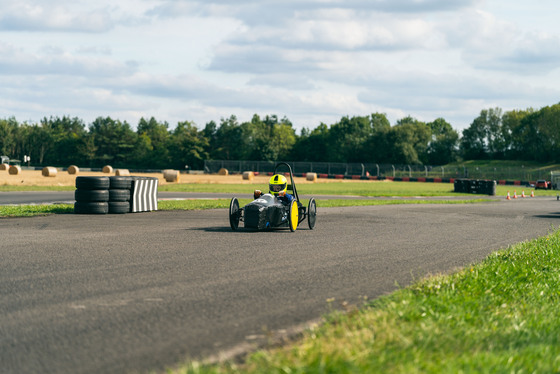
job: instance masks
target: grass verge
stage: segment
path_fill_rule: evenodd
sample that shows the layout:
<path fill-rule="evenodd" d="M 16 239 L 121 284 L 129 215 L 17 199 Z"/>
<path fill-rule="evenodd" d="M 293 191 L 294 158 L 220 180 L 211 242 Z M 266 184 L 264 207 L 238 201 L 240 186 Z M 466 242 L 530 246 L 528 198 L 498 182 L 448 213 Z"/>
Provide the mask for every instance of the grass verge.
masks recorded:
<path fill-rule="evenodd" d="M 73 213 L 74 209 L 72 204 L 56 204 L 48 205 L 18 205 L 0 206 L 0 217 L 27 217 L 44 215 L 53 214 L 62 214 Z"/>
<path fill-rule="evenodd" d="M 0 192 L 26 191 L 73 191 L 77 188 L 74 186 L 61 186 L 57 185 L 43 186 L 26 186 L 1 184 L 0 187 Z"/>
<path fill-rule="evenodd" d="M 305 333 L 301 340 L 291 345 L 252 353 L 243 364 L 227 363 L 211 366 L 192 363 L 174 373 L 545 373 L 560 372 L 560 232 L 556 231 L 548 236 L 512 246 L 505 250 L 494 253 L 481 263 L 470 266 L 451 275 L 433 276 L 367 304 L 362 308 L 346 313 L 334 312 L 326 317 L 326 323 Z"/>
<path fill-rule="evenodd" d="M 378 200 L 331 199 L 327 200 L 317 200 L 318 207 L 333 207 L 356 206 L 383 205 L 406 204 L 459 204 L 495 201 L 490 199 L 443 200 Z M 53 214 L 64 214 L 73 213 L 74 209 L 72 204 L 60 204 L 48 205 L 28 205 L 6 206 L 0 206 L 0 217 L 26 217 Z M 158 202 L 158 210 L 193 210 L 216 209 L 229 209 L 230 199 L 194 199 L 192 200 L 163 200 Z M 251 201 L 251 199 L 239 199 L 240 205 L 243 206 Z M 308 200 L 302 199 L 302 205 L 307 206 Z"/>

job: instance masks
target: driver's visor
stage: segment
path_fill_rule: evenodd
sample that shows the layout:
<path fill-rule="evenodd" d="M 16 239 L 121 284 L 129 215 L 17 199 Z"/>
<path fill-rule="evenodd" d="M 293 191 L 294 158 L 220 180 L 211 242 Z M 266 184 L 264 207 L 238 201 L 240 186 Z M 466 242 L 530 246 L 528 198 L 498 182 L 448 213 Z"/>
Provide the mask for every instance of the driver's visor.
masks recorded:
<path fill-rule="evenodd" d="M 278 192 L 282 191 L 286 188 L 286 184 L 272 184 L 268 187 L 270 187 L 270 191 L 274 192 Z"/>

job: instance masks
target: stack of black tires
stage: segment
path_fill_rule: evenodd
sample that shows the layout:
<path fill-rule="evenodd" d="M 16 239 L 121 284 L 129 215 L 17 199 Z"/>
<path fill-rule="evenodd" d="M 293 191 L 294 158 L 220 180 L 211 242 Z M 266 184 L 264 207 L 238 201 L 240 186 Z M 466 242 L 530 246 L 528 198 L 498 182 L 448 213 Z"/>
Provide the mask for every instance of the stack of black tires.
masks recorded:
<path fill-rule="evenodd" d="M 130 212 L 130 205 L 132 178 L 128 177 L 115 176 L 109 177 L 89 177 L 84 176 L 76 178 L 76 184 L 74 212 L 78 214 L 122 214 Z"/>
<path fill-rule="evenodd" d="M 463 193 L 483 194 L 492 195 L 496 195 L 496 181 L 492 180 L 484 180 L 462 179 L 456 179 L 454 182 L 454 192 Z"/>
<path fill-rule="evenodd" d="M 132 178 L 124 176 L 113 176 L 108 178 L 110 182 L 109 191 L 109 202 L 108 202 L 110 214 L 122 214 L 127 213 L 131 211 L 131 206 L 130 202 L 131 198 L 131 194 Z"/>

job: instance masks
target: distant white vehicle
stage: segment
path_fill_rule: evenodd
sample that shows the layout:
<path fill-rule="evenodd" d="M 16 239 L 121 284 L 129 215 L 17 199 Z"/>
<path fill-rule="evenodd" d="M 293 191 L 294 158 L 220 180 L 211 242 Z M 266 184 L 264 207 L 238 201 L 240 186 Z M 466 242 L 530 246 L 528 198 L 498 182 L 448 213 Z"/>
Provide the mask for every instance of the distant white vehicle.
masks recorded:
<path fill-rule="evenodd" d="M 5 156 L 0 156 L 0 163 L 3 164 L 8 164 L 9 162 L 9 157 Z"/>
<path fill-rule="evenodd" d="M 560 188 L 560 172 L 551 172 L 551 184 L 552 189 L 557 190 L 559 190 Z"/>

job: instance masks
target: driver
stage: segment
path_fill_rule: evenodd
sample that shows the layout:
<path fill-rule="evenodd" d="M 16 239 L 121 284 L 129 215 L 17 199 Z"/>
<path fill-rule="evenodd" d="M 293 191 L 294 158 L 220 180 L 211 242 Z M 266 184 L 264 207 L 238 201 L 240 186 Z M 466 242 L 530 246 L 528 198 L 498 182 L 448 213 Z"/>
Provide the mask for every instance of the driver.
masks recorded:
<path fill-rule="evenodd" d="M 288 205 L 294 200 L 294 196 L 287 193 L 287 180 L 284 176 L 279 174 L 275 174 L 270 178 L 269 183 L 269 193 L 277 197 L 283 204 Z M 259 190 L 255 190 L 254 195 L 255 199 L 261 196 L 262 192 Z"/>

